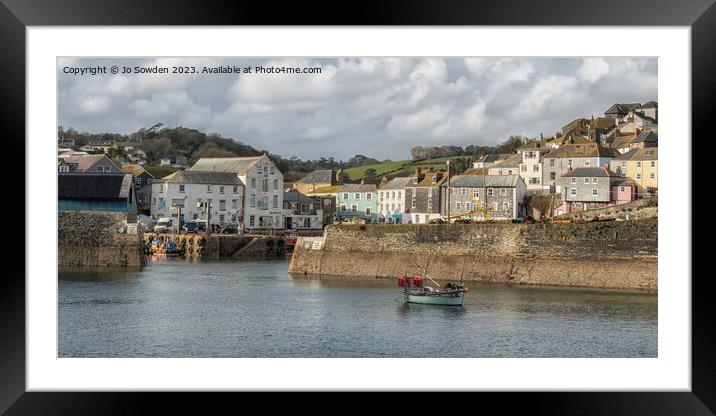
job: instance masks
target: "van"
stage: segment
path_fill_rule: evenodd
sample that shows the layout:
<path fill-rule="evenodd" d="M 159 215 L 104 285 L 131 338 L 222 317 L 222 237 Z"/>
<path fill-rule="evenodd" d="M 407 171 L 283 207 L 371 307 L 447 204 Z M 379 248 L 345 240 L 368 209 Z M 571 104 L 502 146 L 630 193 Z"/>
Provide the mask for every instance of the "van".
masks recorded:
<path fill-rule="evenodd" d="M 160 218 L 154 227 L 154 232 L 160 233 L 165 232 L 169 232 L 172 228 L 173 222 L 172 218 Z"/>

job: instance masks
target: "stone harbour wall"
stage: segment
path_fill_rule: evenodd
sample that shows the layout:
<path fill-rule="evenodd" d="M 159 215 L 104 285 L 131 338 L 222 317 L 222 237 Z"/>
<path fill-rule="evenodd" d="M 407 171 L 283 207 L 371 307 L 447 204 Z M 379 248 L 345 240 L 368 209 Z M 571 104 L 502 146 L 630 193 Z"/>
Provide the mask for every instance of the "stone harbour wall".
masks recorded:
<path fill-rule="evenodd" d="M 127 213 L 78 211 L 58 212 L 58 264 L 62 267 L 145 266 L 146 261 L 143 251 L 141 227 L 136 227 L 136 234 L 128 233 Z"/>
<path fill-rule="evenodd" d="M 426 270 L 428 276 L 437 280 L 464 280 L 469 281 L 627 289 L 657 290 L 657 248 L 658 220 L 586 223 L 582 224 L 486 224 L 344 225 L 328 227 L 323 237 L 310 239 L 299 238 L 290 263 L 289 272 L 310 275 L 331 275 L 365 278 L 395 277 L 400 274 L 423 274 Z"/>

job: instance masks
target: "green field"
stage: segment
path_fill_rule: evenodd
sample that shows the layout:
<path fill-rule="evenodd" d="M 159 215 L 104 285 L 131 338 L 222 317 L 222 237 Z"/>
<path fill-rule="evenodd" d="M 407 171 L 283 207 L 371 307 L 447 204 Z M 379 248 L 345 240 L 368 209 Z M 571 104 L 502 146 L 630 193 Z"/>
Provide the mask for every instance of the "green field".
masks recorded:
<path fill-rule="evenodd" d="M 179 170 L 178 168 L 162 166 L 144 166 L 144 169 L 157 179 L 163 178 L 164 177 Z"/>
<path fill-rule="evenodd" d="M 360 180 L 364 175 L 366 170 L 371 168 L 375 169 L 378 176 L 384 175 L 389 176 L 407 176 L 413 173 L 416 167 L 423 169 L 430 167 L 436 170 L 442 169 L 446 169 L 446 161 L 449 159 L 455 159 L 464 158 L 469 159 L 469 156 L 461 157 L 444 157 L 425 160 L 415 162 L 411 160 L 406 160 L 387 162 L 346 169 L 344 172 L 350 180 Z"/>

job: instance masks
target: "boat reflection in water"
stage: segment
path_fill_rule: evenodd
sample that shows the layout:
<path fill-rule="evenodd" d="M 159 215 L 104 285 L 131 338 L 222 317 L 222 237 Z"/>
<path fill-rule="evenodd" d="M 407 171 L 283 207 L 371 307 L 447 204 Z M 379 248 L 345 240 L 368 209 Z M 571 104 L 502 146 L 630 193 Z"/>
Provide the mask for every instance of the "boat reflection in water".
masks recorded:
<path fill-rule="evenodd" d="M 425 285 L 424 280 L 419 276 L 412 276 L 402 275 L 398 277 L 398 286 L 403 288 L 403 294 L 406 302 L 411 303 L 452 306 L 462 306 L 464 298 L 464 293 L 470 290 L 465 287 L 463 283 L 447 283 L 442 289 L 438 283 L 428 277 L 435 285 L 435 287 Z"/>

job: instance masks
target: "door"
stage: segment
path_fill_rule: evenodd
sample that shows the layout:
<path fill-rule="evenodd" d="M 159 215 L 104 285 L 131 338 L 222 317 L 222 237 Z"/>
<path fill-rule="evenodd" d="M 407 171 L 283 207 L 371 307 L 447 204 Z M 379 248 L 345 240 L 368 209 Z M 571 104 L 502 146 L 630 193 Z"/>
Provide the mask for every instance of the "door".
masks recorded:
<path fill-rule="evenodd" d="M 292 227 L 292 217 L 285 217 L 285 225 L 284 229 L 291 229 Z"/>

